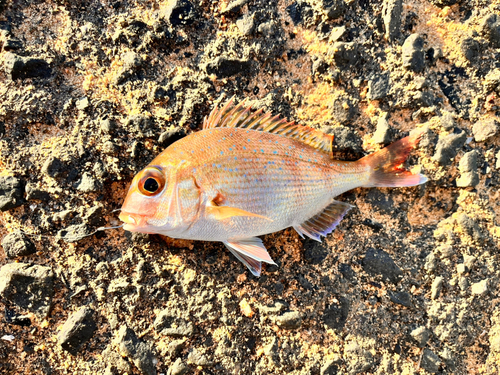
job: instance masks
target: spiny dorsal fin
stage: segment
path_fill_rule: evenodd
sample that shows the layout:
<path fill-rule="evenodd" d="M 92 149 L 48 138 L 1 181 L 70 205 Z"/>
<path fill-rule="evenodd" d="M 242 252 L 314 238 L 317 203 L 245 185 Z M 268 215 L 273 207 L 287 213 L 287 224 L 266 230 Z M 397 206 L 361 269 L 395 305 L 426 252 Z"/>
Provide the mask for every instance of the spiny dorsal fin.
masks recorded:
<path fill-rule="evenodd" d="M 234 100 L 233 96 L 220 110 L 217 105 L 204 121 L 203 129 L 219 127 L 232 127 L 245 128 L 277 134 L 293 138 L 329 154 L 332 155 L 332 146 L 333 136 L 324 133 L 318 130 L 292 122 L 288 122 L 284 119 L 280 119 L 279 115 L 273 116 L 269 113 L 263 113 L 262 109 L 256 111 L 252 111 L 252 106 L 246 106 L 246 99 L 232 108 Z"/>

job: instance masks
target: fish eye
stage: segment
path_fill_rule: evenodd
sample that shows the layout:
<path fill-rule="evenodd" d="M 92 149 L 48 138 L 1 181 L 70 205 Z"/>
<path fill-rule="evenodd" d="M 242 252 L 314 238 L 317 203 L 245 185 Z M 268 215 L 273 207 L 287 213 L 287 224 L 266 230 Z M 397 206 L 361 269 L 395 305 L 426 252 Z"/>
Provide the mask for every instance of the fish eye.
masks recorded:
<path fill-rule="evenodd" d="M 165 184 L 165 177 L 161 170 L 155 167 L 150 167 L 144 170 L 138 184 L 138 187 L 141 193 L 147 196 L 152 196 L 157 194 L 162 191 Z"/>
<path fill-rule="evenodd" d="M 155 193 L 159 188 L 159 185 L 156 179 L 155 179 L 151 177 L 145 180 L 143 188 L 145 188 L 143 189 L 151 193 Z"/>

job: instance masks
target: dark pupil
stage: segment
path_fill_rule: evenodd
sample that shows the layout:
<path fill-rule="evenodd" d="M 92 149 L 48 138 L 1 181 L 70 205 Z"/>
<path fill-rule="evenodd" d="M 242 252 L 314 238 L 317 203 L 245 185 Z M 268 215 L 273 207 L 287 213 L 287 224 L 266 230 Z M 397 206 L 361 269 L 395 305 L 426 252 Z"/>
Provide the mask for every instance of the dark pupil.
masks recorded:
<path fill-rule="evenodd" d="M 154 179 L 152 178 L 148 178 L 144 183 L 144 189 L 149 192 L 152 193 L 156 192 L 158 190 L 159 186 L 158 182 Z"/>

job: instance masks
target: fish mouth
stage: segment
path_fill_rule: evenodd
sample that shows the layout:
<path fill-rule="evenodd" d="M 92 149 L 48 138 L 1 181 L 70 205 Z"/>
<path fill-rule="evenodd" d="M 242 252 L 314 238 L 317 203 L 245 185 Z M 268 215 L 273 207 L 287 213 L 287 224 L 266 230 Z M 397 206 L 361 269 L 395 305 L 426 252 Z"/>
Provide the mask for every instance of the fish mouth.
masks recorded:
<path fill-rule="evenodd" d="M 149 233 L 144 230 L 148 225 L 146 217 L 140 215 L 127 212 L 121 211 L 119 218 L 124 224 L 123 229 L 133 232 L 138 232 Z"/>

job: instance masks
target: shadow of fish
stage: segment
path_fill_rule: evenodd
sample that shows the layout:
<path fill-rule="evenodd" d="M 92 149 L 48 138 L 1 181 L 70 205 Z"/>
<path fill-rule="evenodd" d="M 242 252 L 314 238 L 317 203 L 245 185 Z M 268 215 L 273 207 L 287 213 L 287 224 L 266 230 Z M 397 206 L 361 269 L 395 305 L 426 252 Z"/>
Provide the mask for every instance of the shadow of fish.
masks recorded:
<path fill-rule="evenodd" d="M 332 160 L 332 136 L 311 128 L 295 124 L 259 111 L 254 111 L 243 103 L 234 106 L 231 99 L 222 109 L 215 108 L 204 122 L 203 129 L 172 144 L 134 177 L 122 207 L 120 216 L 125 230 L 166 235 L 173 238 L 223 242 L 229 250 L 257 276 L 261 274 L 261 262 L 275 264 L 258 236 L 293 227 L 301 235 L 319 241 L 336 227 L 352 206 L 332 198 L 356 187 L 398 187 L 419 185 L 427 181 L 426 176 L 411 173 L 400 167 L 419 140 L 421 133 L 417 132 L 355 162 Z"/>

